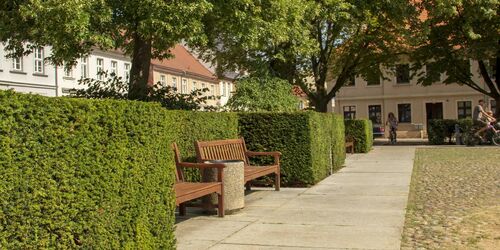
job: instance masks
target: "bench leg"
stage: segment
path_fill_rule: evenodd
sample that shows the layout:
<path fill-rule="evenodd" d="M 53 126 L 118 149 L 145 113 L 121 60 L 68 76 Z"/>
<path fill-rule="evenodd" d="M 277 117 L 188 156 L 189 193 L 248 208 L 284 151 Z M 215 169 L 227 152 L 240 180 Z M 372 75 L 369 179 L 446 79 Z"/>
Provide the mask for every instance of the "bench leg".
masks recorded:
<path fill-rule="evenodd" d="M 280 191 L 280 172 L 276 172 L 275 175 L 275 189 L 276 191 Z"/>
<path fill-rule="evenodd" d="M 246 191 L 251 191 L 251 184 L 249 180 L 247 183 L 246 181 L 245 188 L 246 186 Z"/>
<path fill-rule="evenodd" d="M 180 205 L 179 203 L 179 215 L 181 216 L 185 216 L 186 214 L 186 205 L 185 203 L 181 203 Z"/>
<path fill-rule="evenodd" d="M 222 194 L 218 194 L 218 216 L 220 217 L 224 217 L 225 214 L 224 207 L 223 195 Z"/>

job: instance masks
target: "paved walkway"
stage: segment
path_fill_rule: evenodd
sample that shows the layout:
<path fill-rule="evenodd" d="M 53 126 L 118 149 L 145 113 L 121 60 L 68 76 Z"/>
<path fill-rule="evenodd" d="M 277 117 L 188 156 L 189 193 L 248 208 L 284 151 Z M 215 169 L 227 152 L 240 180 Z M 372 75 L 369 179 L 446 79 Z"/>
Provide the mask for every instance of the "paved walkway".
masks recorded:
<path fill-rule="evenodd" d="M 415 147 L 389 146 L 385 147 L 376 147 L 368 154 L 357 154 L 348 156 L 345 168 L 311 188 L 285 188 L 278 192 L 267 189 L 255 191 L 246 196 L 246 207 L 238 213 L 221 219 L 214 216 L 196 216 L 178 223 L 176 233 L 179 249 L 340 249 L 346 248 L 361 249 L 399 249 L 413 162 Z"/>

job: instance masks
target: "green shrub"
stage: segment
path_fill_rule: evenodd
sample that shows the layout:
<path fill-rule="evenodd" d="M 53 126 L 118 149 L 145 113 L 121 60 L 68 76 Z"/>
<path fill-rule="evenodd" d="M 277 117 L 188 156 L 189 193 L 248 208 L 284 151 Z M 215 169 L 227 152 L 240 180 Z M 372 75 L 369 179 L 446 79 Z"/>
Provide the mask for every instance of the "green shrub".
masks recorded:
<path fill-rule="evenodd" d="M 57 249 L 80 248 L 133 249 L 175 249 L 174 228 L 175 195 L 172 188 L 175 180 L 173 154 L 169 144 L 176 141 L 188 158 L 193 156 L 193 139 L 215 139 L 227 137 L 236 138 L 237 118 L 235 114 L 168 111 L 158 104 L 127 101 L 73 99 L 69 98 L 51 98 L 0 91 L 0 249 Z"/>
<path fill-rule="evenodd" d="M 357 153 L 365 153 L 369 152 L 372 148 L 373 144 L 373 131 L 372 124 L 370 120 L 345 120 L 345 129 L 346 137 L 351 137 L 355 140 L 354 147 L 354 151 Z"/>
<path fill-rule="evenodd" d="M 332 124 L 332 152 L 335 171 L 341 168 L 345 162 L 346 153 L 345 144 L 345 126 L 343 116 L 335 114 L 331 114 L 332 120 L 331 118 Z"/>
<path fill-rule="evenodd" d="M 338 123 L 338 117 L 331 114 L 324 114 L 313 112 L 297 112 L 295 113 L 240 113 L 239 118 L 239 127 L 240 135 L 244 137 L 247 144 L 248 149 L 254 151 L 280 151 L 282 154 L 281 162 L 282 184 L 285 186 L 301 186 L 314 184 L 325 178 L 329 174 L 342 165 L 345 158 L 345 149 L 339 150 L 338 143 L 334 143 L 333 135 L 343 134 L 342 127 L 332 127 Z M 343 147 L 345 141 L 341 141 Z M 336 160 L 332 163 L 332 158 Z"/>
<path fill-rule="evenodd" d="M 460 129 L 462 132 L 469 131 L 473 124 L 471 119 L 459 119 L 461 120 L 453 119 L 437 119 L 433 120 L 430 120 L 428 124 L 427 131 L 429 143 L 433 145 L 441 145 L 446 144 L 446 140 L 448 140 L 448 143 L 451 143 L 451 140 L 455 132 L 455 124 L 459 124 Z"/>

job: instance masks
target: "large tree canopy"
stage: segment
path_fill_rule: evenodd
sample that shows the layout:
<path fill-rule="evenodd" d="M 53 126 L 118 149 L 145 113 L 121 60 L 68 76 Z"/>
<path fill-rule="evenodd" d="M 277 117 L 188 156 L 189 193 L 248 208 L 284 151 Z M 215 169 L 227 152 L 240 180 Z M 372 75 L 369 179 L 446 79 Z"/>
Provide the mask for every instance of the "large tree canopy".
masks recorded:
<path fill-rule="evenodd" d="M 265 76 L 260 76 L 258 77 L 249 77 L 241 79 L 237 82 L 238 86 L 235 92 L 228 101 L 227 107 L 232 111 L 252 111 L 256 112 L 261 111 L 272 111 L 276 112 L 293 111 L 298 110 L 299 98 L 293 95 L 292 86 L 282 79 Z"/>
<path fill-rule="evenodd" d="M 48 58 L 57 65 L 75 63 L 76 59 L 87 55 L 95 46 L 105 49 L 120 49 L 132 57 L 129 99 L 145 99 L 148 94 L 147 82 L 149 74 L 151 58 L 165 58 L 170 56 L 168 49 L 174 46 L 177 42 L 187 41 L 200 43 L 204 38 L 201 19 L 211 8 L 211 4 L 205 0 L 177 0 L 173 1 L 155 0 L 9 0 L 3 0 L 0 4 L 0 41 L 8 44 L 7 49 L 12 51 L 12 55 L 19 55 L 29 53 L 36 47 L 48 45 L 52 46 L 53 54 Z"/>
<path fill-rule="evenodd" d="M 418 75 L 420 84 L 429 85 L 435 82 L 436 77 L 443 73 L 447 74 L 444 83 L 466 85 L 478 92 L 495 99 L 498 105 L 500 101 L 500 79 L 494 75 L 499 71 L 500 61 L 500 0 L 422 0 L 417 4 L 422 12 L 422 19 L 414 29 L 417 43 L 413 54 L 414 68 L 420 69 L 426 66 L 426 72 Z M 471 63 L 478 66 L 480 72 L 474 72 L 470 70 Z M 496 109 L 496 117 L 500 117 L 500 109 Z"/>
<path fill-rule="evenodd" d="M 414 8 L 407 0 L 375 1 L 319 0 L 277 0 L 249 1 L 239 0 L 229 4 L 224 1 L 213 1 L 214 9 L 205 19 L 208 44 L 200 47 L 202 54 L 208 59 L 215 60 L 221 69 L 236 68 L 257 75 L 267 72 L 275 76 L 288 80 L 291 84 L 300 86 L 307 95 L 317 111 L 326 112 L 329 102 L 342 87 L 355 75 L 380 75 L 379 64 L 393 63 L 399 54 L 404 51 L 408 29 Z M 328 89 L 327 82 L 330 78 L 333 82 L 333 88 Z"/>

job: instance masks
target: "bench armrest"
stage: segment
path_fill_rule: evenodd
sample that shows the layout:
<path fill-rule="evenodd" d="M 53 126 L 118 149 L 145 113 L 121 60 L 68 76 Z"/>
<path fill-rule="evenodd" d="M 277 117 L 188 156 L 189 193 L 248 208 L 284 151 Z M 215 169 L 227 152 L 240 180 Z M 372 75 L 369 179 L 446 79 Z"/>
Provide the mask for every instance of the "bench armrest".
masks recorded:
<path fill-rule="evenodd" d="M 179 162 L 181 163 L 176 163 L 176 166 L 182 168 L 197 168 L 201 170 L 205 169 L 216 168 L 217 170 L 217 181 L 219 182 L 223 182 L 224 175 L 223 171 L 225 167 L 225 165 L 221 164 L 211 164 L 201 163 L 197 163 Z"/>
<path fill-rule="evenodd" d="M 275 152 L 259 152 L 247 151 L 246 154 L 248 156 L 281 156 L 281 153 L 277 151 Z"/>
<path fill-rule="evenodd" d="M 280 155 L 281 157 L 281 152 L 276 151 L 274 152 L 258 152 L 248 151 L 246 152 L 245 152 L 248 157 L 261 156 L 273 156 L 274 158 L 274 163 L 275 165 L 279 165 Z"/>

